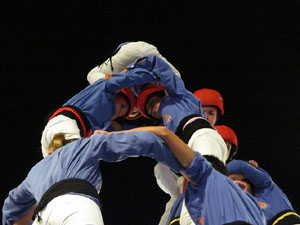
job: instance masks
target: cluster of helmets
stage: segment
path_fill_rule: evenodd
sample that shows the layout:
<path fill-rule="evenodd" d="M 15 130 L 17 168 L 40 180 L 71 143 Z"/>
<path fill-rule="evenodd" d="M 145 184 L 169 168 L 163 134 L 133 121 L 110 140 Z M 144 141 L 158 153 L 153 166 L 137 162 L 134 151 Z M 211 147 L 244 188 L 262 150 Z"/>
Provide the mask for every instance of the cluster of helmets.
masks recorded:
<path fill-rule="evenodd" d="M 155 93 L 162 92 L 166 91 L 164 87 L 160 85 L 155 83 L 150 83 L 152 84 L 148 84 L 141 88 L 141 89 L 139 94 L 137 98 L 130 89 L 122 89 L 122 93 L 127 97 L 130 103 L 129 115 L 125 118 L 129 120 L 134 120 L 139 118 L 143 116 L 144 118 L 152 119 L 150 115 L 146 112 L 145 108 L 146 102 L 149 96 Z M 201 100 L 202 106 L 213 106 L 217 108 L 219 113 L 219 116 L 224 115 L 224 106 L 223 99 L 220 93 L 213 89 L 204 88 L 198 90 L 194 92 L 195 97 Z M 225 125 L 214 125 L 215 128 L 224 140 L 232 144 L 232 149 L 230 154 L 229 159 L 232 159 L 237 152 L 238 146 L 238 140 L 237 136 L 233 130 L 229 127 Z"/>
<path fill-rule="evenodd" d="M 162 92 L 164 92 L 165 88 L 164 87 L 160 85 L 155 83 L 150 83 L 152 84 L 148 84 L 141 88 L 139 95 L 136 97 L 132 90 L 128 88 L 123 89 L 119 92 L 124 96 L 125 96 L 130 106 L 129 109 L 128 113 L 125 119 L 130 120 L 134 120 L 138 119 L 143 116 L 144 117 L 148 119 L 154 119 L 146 112 L 145 107 L 147 98 L 152 94 Z"/>

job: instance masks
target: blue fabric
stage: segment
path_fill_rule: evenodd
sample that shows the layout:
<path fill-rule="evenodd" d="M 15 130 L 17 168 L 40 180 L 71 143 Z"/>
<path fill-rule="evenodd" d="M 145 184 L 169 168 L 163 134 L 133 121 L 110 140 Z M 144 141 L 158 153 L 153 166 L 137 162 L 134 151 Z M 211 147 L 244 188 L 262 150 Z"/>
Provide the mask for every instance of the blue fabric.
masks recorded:
<path fill-rule="evenodd" d="M 170 130 L 175 133 L 180 122 L 184 118 L 192 114 L 196 114 L 202 117 L 205 116 L 202 109 L 201 101 L 197 98 L 189 91 L 185 87 L 184 83 L 182 79 L 175 75 L 170 66 L 163 60 L 156 55 L 150 54 L 145 56 L 145 60 L 139 63 L 140 59 L 139 59 L 128 67 L 129 68 L 135 70 L 139 70 L 136 68 L 144 68 L 153 73 L 153 76 L 159 78 L 159 83 L 167 89 L 168 95 L 164 97 L 160 104 L 159 112 L 162 116 L 164 125 Z"/>
<path fill-rule="evenodd" d="M 162 140 L 155 135 L 147 132 L 139 132 L 129 131 L 131 132 L 105 134 L 107 133 L 95 134 L 89 138 L 83 138 L 73 142 L 57 150 L 51 155 L 42 160 L 33 167 L 24 181 L 16 188 L 9 192 L 9 196 L 5 200 L 3 208 L 3 224 L 11 224 L 31 208 L 36 203 L 40 200 L 42 196 L 48 188 L 60 180 L 70 178 L 79 178 L 90 182 L 99 192 L 102 184 L 101 174 L 99 170 L 99 160 L 111 162 L 117 162 L 125 159 L 129 157 L 148 156 L 170 166 L 173 170 L 178 172 L 181 168 L 179 163 L 173 156 Z"/>
<path fill-rule="evenodd" d="M 118 91 L 124 88 L 128 88 L 134 85 L 138 86 L 147 83 L 151 82 L 157 78 L 149 72 L 141 69 L 135 73 L 131 71 L 127 73 L 114 73 L 112 78 L 108 80 L 102 79 L 97 80 L 96 82 L 88 86 L 84 89 L 78 93 L 66 102 L 63 106 L 70 105 L 76 106 L 85 114 L 91 125 L 92 130 L 103 129 L 109 129 L 112 116 L 115 114 L 115 106 L 114 99 Z"/>
<path fill-rule="evenodd" d="M 265 224 L 265 218 L 256 200 L 250 195 L 241 190 L 233 181 L 212 168 L 209 162 L 198 153 L 197 154 L 190 167 L 182 171 L 186 174 L 196 183 L 187 182 L 187 185 L 185 191 L 182 195 L 184 195 L 185 203 L 189 213 L 195 224 L 203 224 L 199 221 L 204 221 L 204 224 L 209 224 L 209 225 L 229 223 L 235 221 L 244 221 L 254 225 L 257 224 Z M 174 205 L 179 205 L 183 198 L 179 198 Z M 175 214 L 171 214 L 169 220 L 170 221 L 178 215 Z"/>
<path fill-rule="evenodd" d="M 234 160 L 227 164 L 228 174 L 239 173 L 244 175 L 254 186 L 252 195 L 257 199 L 260 204 L 265 215 L 268 223 L 270 222 L 275 215 L 283 211 L 288 210 L 293 211 L 293 207 L 287 197 L 283 192 L 278 186 L 278 185 L 274 183 L 269 174 L 260 167 L 256 168 L 248 163 L 247 161 L 239 160 Z"/>

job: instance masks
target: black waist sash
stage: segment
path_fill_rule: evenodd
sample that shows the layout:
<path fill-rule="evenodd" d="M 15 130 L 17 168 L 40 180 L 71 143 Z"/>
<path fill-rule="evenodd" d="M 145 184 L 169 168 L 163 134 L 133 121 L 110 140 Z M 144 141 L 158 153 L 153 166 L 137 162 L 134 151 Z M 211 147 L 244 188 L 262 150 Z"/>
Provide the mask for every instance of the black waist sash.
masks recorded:
<path fill-rule="evenodd" d="M 295 212 L 290 210 L 286 210 L 284 211 L 283 211 L 274 216 L 271 221 L 269 221 L 268 225 L 289 225 L 300 224 L 300 216 Z"/>
<path fill-rule="evenodd" d="M 38 216 L 38 221 L 40 221 L 40 217 L 38 215 L 39 212 L 43 210 L 50 201 L 56 197 L 72 192 L 74 193 L 78 193 L 88 195 L 93 197 L 97 199 L 99 199 L 99 195 L 96 190 L 94 186 L 89 182 L 88 181 L 76 178 L 68 178 L 70 179 L 65 179 L 58 182 L 54 184 L 44 193 L 35 210 L 33 214 L 32 220 L 34 221 L 36 216 Z"/>
<path fill-rule="evenodd" d="M 198 115 L 194 114 L 186 117 L 183 119 L 181 121 L 177 129 L 176 134 L 179 137 L 187 144 L 194 132 L 202 128 L 209 128 L 214 129 L 207 120 L 202 117 Z M 196 117 L 200 117 L 197 119 L 185 126 L 185 124 L 191 119 Z"/>

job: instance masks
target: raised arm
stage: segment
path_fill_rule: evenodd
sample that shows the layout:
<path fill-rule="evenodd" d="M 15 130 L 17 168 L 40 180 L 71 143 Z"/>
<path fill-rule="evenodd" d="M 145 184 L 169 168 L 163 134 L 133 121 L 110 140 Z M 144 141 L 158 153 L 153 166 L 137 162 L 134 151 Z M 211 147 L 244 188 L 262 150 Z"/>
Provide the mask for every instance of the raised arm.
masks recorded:
<path fill-rule="evenodd" d="M 136 70 L 139 68 L 143 68 L 153 72 L 153 74 L 160 78 L 160 84 L 165 87 L 168 93 L 172 95 L 182 95 L 187 93 L 185 92 L 189 92 L 185 87 L 183 80 L 175 74 L 170 66 L 163 60 L 156 55 L 151 54 L 144 57 L 144 60 L 138 61 L 130 68 L 128 69 Z"/>
<path fill-rule="evenodd" d="M 125 73 L 114 73 L 112 74 L 112 78 L 106 81 L 106 91 L 114 93 L 124 88 L 128 88 L 132 86 L 140 86 L 144 84 L 153 82 L 158 80 L 158 78 L 153 72 L 148 70 L 144 68 L 138 68 L 131 70 L 127 70 L 127 72 Z"/>
<path fill-rule="evenodd" d="M 244 175 L 255 187 L 260 188 L 264 188 L 269 186 L 272 182 L 271 178 L 268 174 L 267 172 L 260 168 L 255 166 L 252 162 L 248 162 L 243 160 L 232 160 L 231 162 L 227 164 L 227 169 L 229 174 L 236 173 L 240 173 Z"/>

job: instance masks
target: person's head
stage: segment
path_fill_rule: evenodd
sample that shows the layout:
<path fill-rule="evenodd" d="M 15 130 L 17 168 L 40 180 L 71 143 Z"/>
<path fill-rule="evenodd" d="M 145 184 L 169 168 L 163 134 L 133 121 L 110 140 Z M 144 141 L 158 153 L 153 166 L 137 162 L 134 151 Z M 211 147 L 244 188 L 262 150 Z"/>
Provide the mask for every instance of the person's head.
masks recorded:
<path fill-rule="evenodd" d="M 220 93 L 214 89 L 210 89 L 204 88 L 205 89 L 200 89 L 194 92 L 194 94 L 201 102 L 203 111 L 205 112 L 207 120 L 211 123 L 210 124 L 214 126 L 216 122 L 224 113 L 224 106 L 223 99 Z"/>
<path fill-rule="evenodd" d="M 136 105 L 136 98 L 130 89 L 126 88 L 127 89 L 122 89 L 116 96 L 114 100 L 115 104 L 116 108 L 115 106 L 116 111 L 112 118 L 112 120 L 114 120 L 118 118 L 126 118 L 133 113 L 133 111 Z"/>
<path fill-rule="evenodd" d="M 208 161 L 210 162 L 212 167 L 224 175 L 227 175 L 227 170 L 225 164 L 220 160 L 216 157 L 212 155 L 203 155 L 207 160 Z"/>
<path fill-rule="evenodd" d="M 238 141 L 237 136 L 233 130 L 229 127 L 225 125 L 216 125 L 215 128 L 222 137 L 224 140 L 227 146 L 228 151 L 227 160 L 229 161 L 233 159 L 233 158 L 236 154 L 238 150 Z"/>
<path fill-rule="evenodd" d="M 57 115 L 48 121 L 42 133 L 41 144 L 41 146 L 42 154 L 44 158 L 48 156 L 50 151 L 50 145 L 52 145 L 50 154 L 54 152 L 54 150 L 61 146 L 53 139 L 61 139 L 63 144 L 66 143 L 63 139 L 67 141 L 69 140 L 73 140 L 81 138 L 80 130 L 77 123 L 74 119 L 66 119 L 66 117 L 62 115 Z"/>
<path fill-rule="evenodd" d="M 48 155 L 50 155 L 55 152 L 55 150 L 64 146 L 69 143 L 79 139 L 80 138 L 74 138 L 68 139 L 68 134 L 63 133 L 59 133 L 55 135 L 49 145 L 49 150 Z"/>
<path fill-rule="evenodd" d="M 148 84 L 142 88 L 139 94 L 137 101 L 137 105 L 138 109 L 143 116 L 149 119 L 157 120 L 161 120 L 161 116 L 159 112 L 159 109 L 160 103 L 162 99 L 165 95 L 165 88 L 160 85 L 154 84 Z"/>

